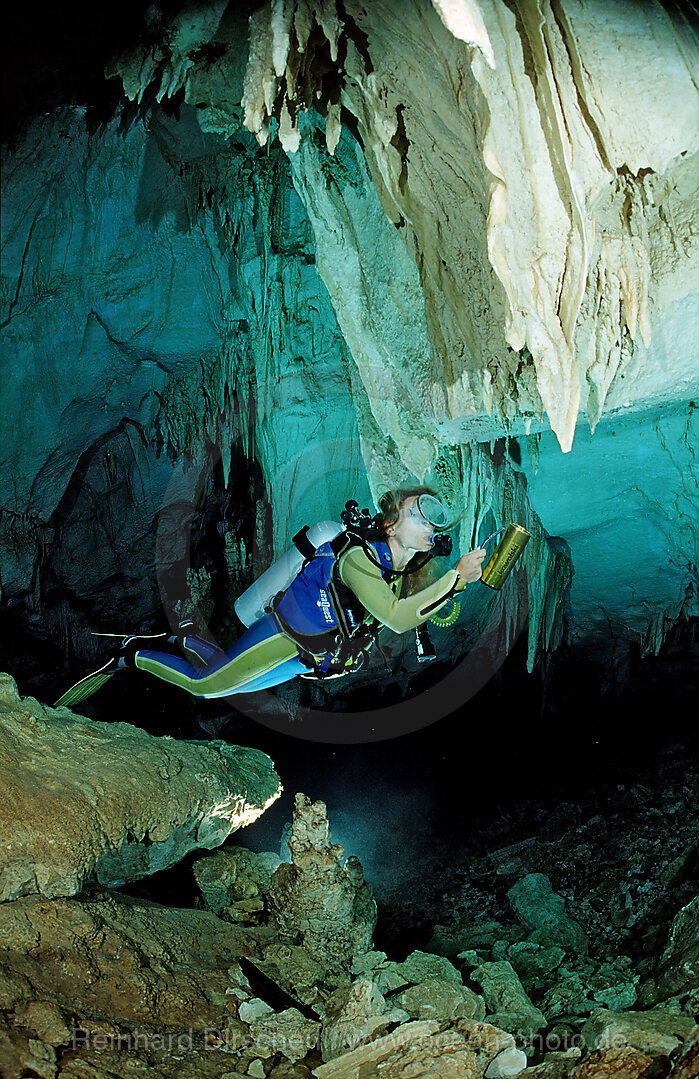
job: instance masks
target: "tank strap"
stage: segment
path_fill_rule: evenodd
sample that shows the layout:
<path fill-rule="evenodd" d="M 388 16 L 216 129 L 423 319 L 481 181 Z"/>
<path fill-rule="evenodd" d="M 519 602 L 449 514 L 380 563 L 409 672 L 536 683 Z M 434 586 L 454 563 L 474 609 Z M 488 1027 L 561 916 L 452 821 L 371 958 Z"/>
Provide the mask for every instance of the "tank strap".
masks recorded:
<path fill-rule="evenodd" d="M 292 538 L 292 542 L 297 549 L 303 556 L 306 561 L 310 561 L 316 555 L 316 549 L 308 538 L 309 525 L 304 525 Z"/>

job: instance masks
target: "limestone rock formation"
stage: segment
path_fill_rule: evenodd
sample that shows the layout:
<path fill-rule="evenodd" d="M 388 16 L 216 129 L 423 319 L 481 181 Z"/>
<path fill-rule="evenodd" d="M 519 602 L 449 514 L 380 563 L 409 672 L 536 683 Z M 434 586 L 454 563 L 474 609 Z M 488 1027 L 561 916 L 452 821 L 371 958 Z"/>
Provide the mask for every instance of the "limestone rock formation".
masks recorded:
<path fill-rule="evenodd" d="M 324 1019 L 321 1037 L 321 1049 L 324 1062 L 330 1061 L 345 1054 L 360 1045 L 371 1042 L 387 1033 L 388 1028 L 414 1017 L 400 1007 L 392 1007 L 374 983 L 367 978 L 357 978 L 351 985 L 340 987 L 329 997 L 324 1006 Z"/>
<path fill-rule="evenodd" d="M 594 1013 L 582 1029 L 586 1043 L 590 1049 L 630 1047 L 648 1054 L 652 1057 L 670 1057 L 690 1036 L 697 1026 L 690 1016 L 676 1014 L 670 1009 L 655 1008 L 644 1012 L 631 1010 L 618 1013 L 605 1009 Z"/>
<path fill-rule="evenodd" d="M 33 1001 L 50 1001 L 76 1020 L 101 1017 L 136 1027 L 143 1024 L 169 1030 L 214 1028 L 227 1013 L 225 992 L 231 982 L 226 969 L 241 955 L 255 956 L 259 949 L 254 939 L 207 912 L 165 907 L 102 890 L 89 900 L 25 898 L 0 904 L 2 935 L 3 1008 L 11 1012 Z M 34 1025 L 40 1020 L 34 1008 L 30 1014 L 20 1013 Z"/>
<path fill-rule="evenodd" d="M 434 979 L 459 986 L 462 986 L 462 978 L 457 968 L 447 959 L 438 955 L 416 950 L 406 957 L 403 962 L 386 961 L 377 966 L 375 976 L 377 983 L 385 992 L 426 982 Z"/>
<path fill-rule="evenodd" d="M 351 979 L 348 972 L 333 965 L 329 967 L 328 962 L 335 963 L 326 957 L 320 958 L 311 955 L 303 946 L 290 944 L 287 940 L 279 940 L 276 934 L 266 946 L 263 957 L 259 965 L 261 971 L 293 998 L 317 1010 L 322 1010 L 324 1003 L 338 987 L 348 985 Z"/>
<path fill-rule="evenodd" d="M 430 1019 L 435 1018 L 441 1021 L 462 1018 L 473 1018 L 480 1020 L 485 1018 L 485 1005 L 483 999 L 467 987 L 433 977 L 425 982 L 408 988 L 395 997 L 396 1003 L 413 1019 Z"/>
<path fill-rule="evenodd" d="M 486 1021 L 523 1034 L 530 1062 L 526 1079 L 565 1079 L 570 1076 L 665 1076 L 692 1066 L 699 994 L 694 975 L 696 944 L 696 838 L 698 806 L 696 766 L 681 755 L 657 763 L 632 786 L 621 785 L 595 799 L 559 803 L 535 830 L 519 830 L 514 843 L 511 821 L 488 825 L 478 836 L 489 854 L 469 864 L 470 883 L 455 882 L 448 907 L 458 912 L 448 926 L 439 926 L 428 946 L 439 955 L 449 955 L 468 986 L 480 987 L 487 1007 Z M 545 933 L 562 928 L 561 944 L 522 938 L 528 931 Z M 647 796 L 654 779 L 663 793 L 657 800 Z M 371 976 L 380 984 L 381 964 Z"/>
<path fill-rule="evenodd" d="M 171 908 L 101 889 L 73 898 L 26 897 L 0 904 L 0 1007 L 7 1024 L 0 1032 L 0 1070 L 11 1079 L 33 1074 L 45 1079 L 80 1079 L 107 1074 L 117 1079 L 221 1079 L 221 1075 L 282 1079 L 353 1079 L 358 1074 L 435 1079 L 500 1079 L 518 1075 L 532 1079 L 692 1079 L 698 1043 L 690 991 L 647 1010 L 609 1007 L 634 980 L 620 958 L 599 963 L 577 953 L 561 958 L 562 948 L 507 939 L 506 926 L 492 919 L 480 941 L 495 933 L 494 956 L 500 943 L 517 962 L 536 1001 L 532 1004 L 509 961 L 482 962 L 474 949 L 457 958 L 470 983 L 446 957 L 416 950 L 400 963 L 373 949 L 354 952 L 340 853 L 331 843 L 325 807 L 299 794 L 291 843 L 295 886 L 276 889 L 274 916 L 263 908 L 260 926 L 234 924 L 207 911 Z M 230 848 L 195 860 L 194 869 L 205 892 L 225 917 L 231 886 L 261 886 L 266 895 L 269 869 L 277 858 L 236 848 L 231 872 Z M 586 1023 L 568 1009 L 563 989 L 575 976 L 592 1014 Z M 308 898 L 303 941 L 317 947 L 314 958 L 303 944 L 288 941 L 292 919 L 304 910 L 303 896 Z M 537 1003 L 548 998 L 552 982 L 561 995 L 561 1010 L 537 1011 Z M 690 924 L 691 902 L 673 922 L 678 928 Z M 331 931 L 344 943 L 343 955 L 327 943 Z M 560 838 L 562 809 L 547 830 Z M 323 934 L 321 893 L 326 896 L 327 934 Z M 684 938 L 673 930 L 671 945 Z"/>
<path fill-rule="evenodd" d="M 329 515 L 336 469 L 359 499 L 369 498 L 352 398 L 349 359 L 325 286 L 315 270 L 311 230 L 282 153 L 262 154 L 249 134 L 228 143 L 200 131 L 195 110 L 188 107 L 179 122 L 166 116 L 123 126 L 117 116 L 98 132 L 91 132 L 82 109 L 68 109 L 35 120 L 4 160 L 2 291 L 5 356 L 12 358 L 13 379 L 6 382 L 1 404 L 3 421 L 15 423 L 15 436 L 1 446 L 0 544 L 3 598 L 23 607 L 38 575 L 58 604 L 42 604 L 42 629 L 76 654 L 97 654 L 89 630 L 141 629 L 163 604 L 174 611 L 193 589 L 187 543 L 200 497 L 214 505 L 217 469 L 225 482 L 235 474 L 235 497 L 226 501 L 227 567 L 236 582 L 267 569 L 272 553 L 284 551 L 298 515 Z M 295 454 L 321 438 L 324 469 L 310 489 Z M 260 477 L 278 498 L 272 516 L 261 502 Z M 33 394 L 35 364 L 39 364 L 52 393 Z M 322 371 L 323 416 L 311 406 Z M 226 189 L 226 198 L 211 204 L 207 192 Z M 313 447 L 307 465 L 319 463 Z"/>
<path fill-rule="evenodd" d="M 216 914 L 229 920 L 255 924 L 262 918 L 272 874 L 279 866 L 281 859 L 272 852 L 256 853 L 241 847 L 229 847 L 198 859 L 192 864 L 192 870 L 206 908 Z"/>
<path fill-rule="evenodd" d="M 0 875 L 0 899 L 13 899 L 24 895 L 69 896 L 78 893 L 88 881 L 115 887 L 173 865 L 192 849 L 218 847 L 229 834 L 257 819 L 282 791 L 269 756 L 259 751 L 216 742 L 203 743 L 153 737 L 127 723 L 97 723 L 64 709 L 51 709 L 30 698 L 20 698 L 12 678 L 3 674 L 0 678 L 0 782 L 4 795 L 0 809 L 3 853 Z"/>
<path fill-rule="evenodd" d="M 216 1079 L 232 1067 L 232 1053 L 240 1050 L 243 1069 L 260 1056 L 247 1025 L 237 1030 L 233 1017 L 234 999 L 228 992 L 237 974 L 237 957 L 258 955 L 258 942 L 207 912 L 169 908 L 102 891 L 89 900 L 24 898 L 0 905 L 0 1006 L 8 1020 L 0 1032 L 0 1073 L 10 1079 L 32 1074 L 51 1079 L 59 1074 L 74 1079 L 107 1074 L 124 1079 L 128 1076 L 160 1079 L 175 1074 L 181 1079 Z"/>
<path fill-rule="evenodd" d="M 278 119 L 280 140 L 290 153 L 303 152 L 304 128 L 298 117 L 312 100 L 325 114 L 325 141 L 331 154 L 338 145 L 340 106 L 353 115 L 386 216 L 403 231 L 402 239 L 417 266 L 431 348 L 414 367 L 420 411 L 438 424 L 492 410 L 507 415 L 510 375 L 520 413 L 536 415 L 544 406 L 564 448 L 570 448 L 581 391 L 594 425 L 619 367 L 632 369 L 636 360 L 652 367 L 660 357 L 652 352 L 649 283 L 651 259 L 677 274 L 657 208 L 666 176 L 693 183 L 682 159 L 699 148 L 699 119 L 689 57 L 693 39 L 689 27 L 676 26 L 659 6 L 651 13 L 614 6 L 593 15 L 572 4 L 525 7 L 517 14 L 496 0 L 461 9 L 416 1 L 396 7 L 386 0 L 367 7 L 355 2 L 344 6 L 344 20 L 330 1 L 301 16 L 290 3 L 282 15 L 271 3 L 254 17 L 243 101 L 246 125 L 264 142 L 272 113 Z M 362 371 L 377 416 L 390 420 L 385 404 L 406 390 L 388 340 L 385 347 L 393 384 L 391 396 L 382 393 L 377 362 Z M 319 71 L 314 86 L 304 49 L 313 25 L 318 33 L 309 51 L 328 49 L 332 62 L 343 53 L 339 101 L 336 86 Z M 342 305 L 356 304 L 362 284 L 357 279 L 353 293 L 340 283 L 344 271 L 329 258 L 322 270 L 343 319 Z M 635 139 L 629 105 L 640 76 L 648 116 L 644 140 Z M 448 393 L 427 397 L 434 356 L 451 371 Z M 671 127 L 665 122 L 667 100 L 683 101 Z M 417 465 L 407 438 L 391 423 L 391 432 Z M 635 38 L 633 51 L 617 46 L 629 34 Z M 647 83 L 648 64 L 657 65 L 658 78 Z M 624 225 L 624 204 L 633 206 L 633 220 Z M 418 40 L 424 63 L 411 62 Z M 496 330 L 480 314 L 494 310 Z M 459 303 L 465 280 L 471 303 Z M 462 222 L 459 228 L 440 228 L 445 220 Z M 647 169 L 654 194 L 643 189 Z M 687 293 L 677 277 L 679 296 Z"/>
<path fill-rule="evenodd" d="M 323 198 L 320 184 L 306 189 L 323 258 L 323 272 L 380 424 L 416 467 L 422 454 L 410 427 L 402 433 L 388 403 L 408 394 L 427 419 L 424 449 L 439 426 L 485 414 L 539 416 L 543 405 L 563 445 L 569 448 L 581 399 L 594 426 L 603 408 L 645 397 L 649 379 L 637 376 L 662 365 L 663 345 L 651 347 L 652 326 L 677 324 L 669 293 L 688 299 L 682 272 L 694 255 L 673 253 L 668 214 L 672 187 L 689 207 L 696 172 L 689 162 L 699 145 L 699 117 L 692 77 L 693 36 L 689 25 L 663 11 L 611 6 L 590 11 L 573 4 L 524 6 L 518 14 L 497 0 L 466 6 L 412 1 L 397 8 L 387 0 L 370 4 L 266 4 L 253 17 L 241 105 L 245 124 L 264 144 L 275 129 L 288 154 L 303 157 L 310 139 L 303 120 L 311 104 L 325 117 L 322 145 L 330 157 L 341 151 L 342 115 L 356 125 L 385 216 L 403 231 L 395 243 L 384 226 L 380 245 L 409 253 L 415 268 L 389 301 L 397 311 L 408 296 L 423 293 L 411 328 L 413 385 L 403 378 L 391 337 L 371 341 L 368 355 L 357 347 L 368 322 L 356 312 L 371 311 L 380 294 L 361 295 L 367 275 L 347 275 L 346 257 L 372 263 L 377 235 L 352 234 L 333 195 Z M 231 22 L 200 18 L 187 39 L 173 29 L 161 48 L 159 67 L 138 51 L 118 63 L 127 96 L 139 99 L 154 78 L 160 96 L 180 90 L 203 106 L 202 122 L 214 130 L 236 130 L 241 113 L 219 81 L 194 59 L 204 40 L 217 43 L 223 71 L 233 66 Z M 643 139 L 637 136 L 630 103 L 642 86 L 646 120 Z M 436 393 L 435 360 L 450 371 L 446 392 Z M 335 234 L 342 236 L 345 259 L 334 262 Z M 298 167 L 301 184 L 315 167 L 306 160 Z M 330 210 L 335 228 L 321 231 Z M 678 102 L 668 124 L 668 101 Z M 470 303 L 461 303 L 465 281 Z M 389 372 L 381 375 L 380 353 Z M 620 47 L 631 36 L 634 49 Z M 424 62 L 413 63 L 418 47 Z"/>
<path fill-rule="evenodd" d="M 480 1079 L 500 1053 L 513 1048 L 512 1036 L 491 1026 L 466 1019 L 462 1019 L 450 1026 L 445 1026 L 433 1019 L 406 1023 L 396 1031 L 328 1062 L 315 1070 L 314 1075 L 318 1079 L 352 1079 L 358 1075 L 380 1074 L 388 1079 L 408 1079 L 411 1075 L 425 1079 Z"/>
<path fill-rule="evenodd" d="M 670 927 L 667 942 L 654 975 L 654 987 L 649 989 L 649 996 L 656 1001 L 692 990 L 699 990 L 699 895 L 688 904 L 680 909 Z"/>
<path fill-rule="evenodd" d="M 487 1010 L 486 1020 L 499 1027 L 525 1036 L 530 1036 L 546 1025 L 545 1016 L 532 1003 L 527 996 L 511 964 L 505 961 L 480 964 L 472 973 L 472 977 L 481 986 Z"/>
<path fill-rule="evenodd" d="M 272 921 L 282 937 L 301 944 L 310 955 L 331 965 L 347 965 L 354 956 L 370 950 L 377 916 L 376 906 L 370 886 L 364 881 L 362 868 L 356 857 L 350 856 L 343 867 L 344 850 L 341 846 L 332 844 L 325 806 L 322 802 L 312 803 L 305 795 L 297 793 L 295 802 L 292 830 L 288 843 L 292 861 L 280 865 L 272 876 L 269 894 L 269 907 Z"/>
<path fill-rule="evenodd" d="M 546 984 L 550 982 L 552 973 L 559 968 L 564 958 L 565 951 L 559 946 L 545 947 L 528 940 L 509 945 L 506 950 L 505 957 L 512 965 L 526 990 L 539 990 Z"/>
<path fill-rule="evenodd" d="M 529 874 L 516 883 L 507 894 L 514 913 L 518 920 L 529 932 L 529 940 L 537 944 L 561 947 L 576 954 L 585 954 L 588 949 L 588 942 L 582 927 L 567 915 L 564 898 L 553 891 L 550 880 L 543 874 Z"/>

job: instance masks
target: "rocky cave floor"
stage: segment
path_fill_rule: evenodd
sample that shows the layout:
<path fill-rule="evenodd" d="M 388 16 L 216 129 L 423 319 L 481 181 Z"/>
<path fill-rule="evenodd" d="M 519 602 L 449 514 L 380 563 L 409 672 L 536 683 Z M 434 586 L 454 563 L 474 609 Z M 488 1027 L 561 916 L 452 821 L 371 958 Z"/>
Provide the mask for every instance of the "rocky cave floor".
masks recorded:
<path fill-rule="evenodd" d="M 128 1079 L 135 1076 L 300 1079 L 348 1079 L 361 1076 L 491 1079 L 514 1074 L 529 1079 L 688 1079 L 699 1074 L 699 767 L 696 737 L 645 740 L 643 761 L 636 750 L 642 738 L 635 705 L 619 715 L 619 734 L 597 757 L 580 742 L 577 781 L 566 786 L 572 740 L 560 752 L 560 783 L 537 791 L 534 765 L 518 763 L 524 745 L 513 748 L 509 773 L 489 731 L 458 755 L 453 744 L 424 764 L 425 783 L 443 761 L 446 809 L 435 816 L 430 799 L 391 798 L 390 742 L 377 752 L 377 773 L 358 778 L 367 764 L 361 750 L 338 746 L 346 783 L 341 799 L 331 787 L 327 807 L 297 794 L 291 831 L 289 798 L 309 783 L 314 797 L 322 788 L 328 753 L 300 742 L 284 767 L 265 736 L 255 742 L 272 755 L 288 794 L 213 853 L 195 850 L 174 866 L 117 889 L 92 884 L 67 899 L 30 895 L 0 905 L 0 1004 L 6 1024 L 0 1043 L 2 1074 L 15 1079 Z M 690 725 L 691 678 L 643 689 L 665 733 Z M 245 745 L 241 730 L 212 708 L 199 716 L 199 745 L 216 747 L 217 737 Z M 346 799 L 360 819 L 372 804 L 386 806 L 385 820 L 372 819 L 368 832 L 385 831 L 383 845 L 368 843 L 366 825 L 352 834 Z M 473 713 L 487 716 L 492 700 L 480 698 Z M 595 736 L 606 720 L 589 718 Z M 542 737 L 533 724 L 523 740 Z M 375 925 L 370 887 L 379 906 Z"/>

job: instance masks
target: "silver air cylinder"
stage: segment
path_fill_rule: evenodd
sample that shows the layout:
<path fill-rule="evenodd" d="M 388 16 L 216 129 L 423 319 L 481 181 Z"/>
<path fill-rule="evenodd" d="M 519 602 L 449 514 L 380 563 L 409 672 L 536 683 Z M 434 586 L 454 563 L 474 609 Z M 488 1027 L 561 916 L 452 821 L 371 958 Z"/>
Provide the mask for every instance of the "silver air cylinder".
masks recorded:
<path fill-rule="evenodd" d="M 302 567 L 305 558 L 296 547 L 292 546 L 259 577 L 234 603 L 234 608 L 238 617 L 244 625 L 249 626 L 264 616 L 265 609 L 277 593 L 288 588 Z M 342 525 L 332 521 L 321 521 L 312 526 L 307 533 L 307 537 L 314 548 L 332 539 L 345 529 Z"/>

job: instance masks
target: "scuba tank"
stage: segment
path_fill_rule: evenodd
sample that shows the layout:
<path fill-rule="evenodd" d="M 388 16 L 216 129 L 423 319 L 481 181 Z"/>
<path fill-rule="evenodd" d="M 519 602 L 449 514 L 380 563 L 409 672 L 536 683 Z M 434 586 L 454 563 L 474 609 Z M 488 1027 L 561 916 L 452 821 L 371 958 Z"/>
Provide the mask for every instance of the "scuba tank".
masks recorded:
<path fill-rule="evenodd" d="M 235 612 L 242 623 L 248 627 L 264 616 L 266 609 L 278 593 L 287 589 L 298 574 L 306 560 L 313 557 L 318 546 L 334 538 L 344 531 L 344 526 L 332 521 L 321 521 L 309 528 L 307 526 L 294 536 L 292 541 L 293 545 L 258 578 L 234 603 Z"/>

